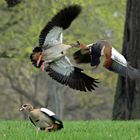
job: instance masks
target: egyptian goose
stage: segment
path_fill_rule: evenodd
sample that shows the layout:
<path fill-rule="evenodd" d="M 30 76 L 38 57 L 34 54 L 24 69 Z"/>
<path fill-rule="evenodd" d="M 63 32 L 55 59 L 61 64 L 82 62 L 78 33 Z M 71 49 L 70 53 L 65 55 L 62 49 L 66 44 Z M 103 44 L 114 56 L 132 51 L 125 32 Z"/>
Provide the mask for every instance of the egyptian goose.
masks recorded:
<path fill-rule="evenodd" d="M 71 24 L 72 21 L 80 14 L 81 10 L 81 6 L 77 5 L 73 5 L 66 7 L 58 12 L 47 24 L 43 29 L 40 34 L 39 39 L 39 45 L 33 49 L 33 51 L 30 57 L 32 63 L 35 67 L 40 68 L 44 71 L 45 70 L 48 74 L 51 77 L 58 82 L 71 88 L 82 91 L 90 91 L 95 90 L 95 87 L 97 87 L 98 80 L 91 77 L 87 75 L 82 72 L 83 70 L 77 67 L 73 66 L 68 58 L 65 54 L 67 49 L 68 49 L 74 46 L 73 45 L 69 45 L 63 44 L 62 34 L 63 30 L 67 29 Z"/>
<path fill-rule="evenodd" d="M 127 61 L 123 55 L 121 54 L 114 48 L 112 46 L 109 42 L 105 40 L 101 40 L 96 43 L 93 43 L 88 45 L 84 45 L 79 42 L 77 43 L 77 47 L 79 46 L 81 49 L 77 51 L 73 54 L 73 57 L 75 61 L 77 64 L 82 63 L 90 63 L 92 67 L 93 66 L 97 67 L 100 63 L 100 57 L 103 56 L 104 56 L 104 67 L 109 70 L 114 72 L 120 74 L 121 76 L 128 77 L 131 79 L 140 79 L 140 70 L 136 69 L 129 65 Z"/>
<path fill-rule="evenodd" d="M 34 107 L 30 104 L 23 104 L 21 108 L 20 107 L 20 111 L 26 111 L 26 112 L 29 116 L 29 118 L 30 120 L 37 129 L 38 130 L 45 130 L 46 132 L 59 130 L 63 128 L 63 124 L 61 120 L 55 115 L 55 113 L 46 108 L 40 108 L 34 109 Z"/>

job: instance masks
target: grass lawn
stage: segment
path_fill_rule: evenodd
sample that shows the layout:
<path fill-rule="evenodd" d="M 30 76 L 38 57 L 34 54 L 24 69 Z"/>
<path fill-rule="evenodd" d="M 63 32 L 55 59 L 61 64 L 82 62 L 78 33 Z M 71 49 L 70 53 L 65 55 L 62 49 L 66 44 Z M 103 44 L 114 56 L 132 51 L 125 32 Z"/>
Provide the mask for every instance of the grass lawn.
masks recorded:
<path fill-rule="evenodd" d="M 0 121 L 0 140 L 140 140 L 140 122 L 138 121 L 65 121 L 64 124 L 64 129 L 61 130 L 56 132 L 44 133 L 46 132 L 41 131 L 37 134 L 35 129 L 33 125 L 28 121 Z"/>

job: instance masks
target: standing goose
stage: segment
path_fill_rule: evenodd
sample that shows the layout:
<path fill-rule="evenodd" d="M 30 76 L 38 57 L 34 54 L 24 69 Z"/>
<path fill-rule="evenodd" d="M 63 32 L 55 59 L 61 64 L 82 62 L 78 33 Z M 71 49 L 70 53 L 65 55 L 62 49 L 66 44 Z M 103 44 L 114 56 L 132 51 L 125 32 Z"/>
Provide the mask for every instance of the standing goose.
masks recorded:
<path fill-rule="evenodd" d="M 123 55 L 122 55 L 114 48 L 112 46 L 109 42 L 105 40 L 101 40 L 94 44 L 94 43 L 87 45 L 88 46 L 81 44 L 78 40 L 76 45 L 79 46 L 81 49 L 75 52 L 73 55 L 74 60 L 79 64 L 80 63 L 89 63 L 92 65 L 90 66 L 95 66 L 97 67 L 100 63 L 100 57 L 103 56 L 104 58 L 104 67 L 109 70 L 119 74 L 120 75 L 125 77 L 129 77 L 131 79 L 140 79 L 140 70 L 136 69 L 129 65 L 127 61 Z"/>
<path fill-rule="evenodd" d="M 39 46 L 35 47 L 30 57 L 32 63 L 35 67 L 40 68 L 45 71 L 48 72 L 48 75 L 58 82 L 65 85 L 70 87 L 71 88 L 82 91 L 90 91 L 95 90 L 95 87 L 97 87 L 98 80 L 91 77 L 87 75 L 82 72 L 83 70 L 77 67 L 73 66 L 68 58 L 65 54 L 66 50 L 72 47 L 72 45 L 69 45 L 63 44 L 62 34 L 63 30 L 67 29 L 71 24 L 72 21 L 79 15 L 81 11 L 81 7 L 78 5 L 73 5 L 66 7 L 58 12 L 47 24 L 43 29 L 40 34 L 39 39 Z"/>
<path fill-rule="evenodd" d="M 28 113 L 29 117 L 30 120 L 37 129 L 38 130 L 45 130 L 46 132 L 54 130 L 53 131 L 59 130 L 63 128 L 63 124 L 61 120 L 57 117 L 56 117 L 55 113 L 46 108 L 42 108 L 34 109 L 32 105 L 30 104 L 23 104 L 21 108 L 20 107 L 20 111 L 26 111 Z"/>

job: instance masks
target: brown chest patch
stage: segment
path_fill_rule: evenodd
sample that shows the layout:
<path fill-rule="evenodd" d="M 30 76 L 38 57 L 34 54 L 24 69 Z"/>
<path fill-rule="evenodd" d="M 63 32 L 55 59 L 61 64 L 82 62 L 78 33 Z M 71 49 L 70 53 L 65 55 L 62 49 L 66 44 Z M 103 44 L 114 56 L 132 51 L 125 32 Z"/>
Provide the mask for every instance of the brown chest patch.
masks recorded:
<path fill-rule="evenodd" d="M 80 48 L 82 49 L 87 48 L 87 46 L 83 44 L 80 43 Z"/>
<path fill-rule="evenodd" d="M 103 66 L 107 68 L 109 68 L 112 64 L 112 57 L 111 59 L 112 53 L 112 47 L 111 46 L 107 44 L 106 46 L 105 44 L 104 53 L 105 58 L 104 65 Z"/>
<path fill-rule="evenodd" d="M 34 120 L 39 120 L 39 117 L 40 113 L 39 109 L 34 109 L 34 110 L 30 112 L 30 117 Z"/>

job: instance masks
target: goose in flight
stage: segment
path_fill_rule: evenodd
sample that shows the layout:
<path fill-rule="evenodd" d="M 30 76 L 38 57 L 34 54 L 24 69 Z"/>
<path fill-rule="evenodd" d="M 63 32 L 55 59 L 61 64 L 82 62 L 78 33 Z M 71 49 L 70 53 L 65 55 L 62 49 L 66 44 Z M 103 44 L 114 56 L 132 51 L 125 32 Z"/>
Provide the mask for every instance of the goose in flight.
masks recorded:
<path fill-rule="evenodd" d="M 65 54 L 66 54 L 66 50 L 72 47 L 72 45 L 69 45 L 63 44 L 63 37 L 62 32 L 70 26 L 72 21 L 80 14 L 82 8 L 78 5 L 71 5 L 67 7 L 66 7 L 58 12 L 47 24 L 42 30 L 39 36 L 39 45 L 33 49 L 33 51 L 31 55 L 30 56 L 32 63 L 35 67 L 40 68 L 48 73 L 48 75 L 58 82 L 62 84 L 70 87 L 70 88 L 82 91 L 90 91 L 95 90 L 95 87 L 97 87 L 98 80 L 89 76 L 82 72 L 83 70 L 79 68 L 72 65 L 69 59 Z"/>
<path fill-rule="evenodd" d="M 87 45 L 85 45 L 77 41 L 77 47 L 80 47 L 80 49 L 73 54 L 73 57 L 75 61 L 77 64 L 84 63 L 90 63 L 90 64 L 93 68 L 94 66 L 97 67 L 100 63 L 100 57 L 103 56 L 104 60 L 104 67 L 109 70 L 113 72 L 117 73 L 122 76 L 127 77 L 129 77 L 131 79 L 140 79 L 140 70 L 137 69 L 130 66 L 124 56 L 118 52 L 115 48 L 112 47 L 111 43 L 106 40 L 99 40 L 101 41 Z"/>

